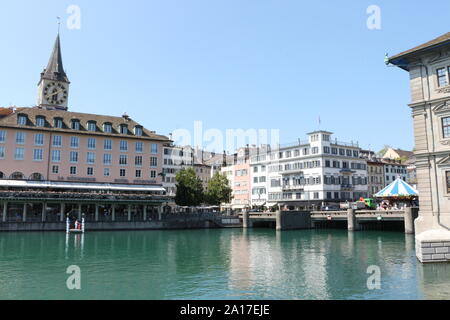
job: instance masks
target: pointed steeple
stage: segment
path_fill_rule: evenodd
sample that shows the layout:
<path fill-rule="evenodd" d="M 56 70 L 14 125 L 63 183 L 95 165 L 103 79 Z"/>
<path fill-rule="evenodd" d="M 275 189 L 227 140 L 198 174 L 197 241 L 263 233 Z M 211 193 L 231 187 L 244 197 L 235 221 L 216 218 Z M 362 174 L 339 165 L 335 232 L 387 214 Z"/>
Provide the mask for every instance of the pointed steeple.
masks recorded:
<path fill-rule="evenodd" d="M 58 34 L 54 46 L 52 53 L 47 66 L 42 73 L 41 76 L 42 79 L 45 79 L 57 81 L 63 81 L 69 83 L 69 81 L 63 67 L 59 33 Z"/>

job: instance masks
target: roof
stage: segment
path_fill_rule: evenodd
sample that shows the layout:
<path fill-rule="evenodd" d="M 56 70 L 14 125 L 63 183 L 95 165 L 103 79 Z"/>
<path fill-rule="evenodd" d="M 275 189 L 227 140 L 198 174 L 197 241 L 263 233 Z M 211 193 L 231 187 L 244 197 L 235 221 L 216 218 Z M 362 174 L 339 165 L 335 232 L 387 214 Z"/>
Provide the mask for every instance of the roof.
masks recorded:
<path fill-rule="evenodd" d="M 13 114 L 13 109 L 11 108 L 0 108 L 0 118 L 10 115 L 12 112 Z"/>
<path fill-rule="evenodd" d="M 406 58 L 412 55 L 420 53 L 425 51 L 434 49 L 438 47 L 450 44 L 450 32 L 448 32 L 432 40 L 405 51 L 395 55 L 389 58 L 390 63 L 398 66 L 403 69 L 408 70 L 408 61 Z"/>
<path fill-rule="evenodd" d="M 393 149 L 401 158 L 405 157 L 408 158 L 408 159 L 413 157 L 414 156 L 414 152 L 410 151 L 408 151 L 400 149 Z"/>
<path fill-rule="evenodd" d="M 64 70 L 63 66 L 59 33 L 55 41 L 54 47 L 47 66 L 41 75 L 42 78 L 52 80 L 69 82 L 68 78 Z"/>
<path fill-rule="evenodd" d="M 400 178 L 397 178 L 395 181 L 376 194 L 373 196 L 377 198 L 400 197 L 413 197 L 418 196 L 418 191 Z"/>
<path fill-rule="evenodd" d="M 306 134 L 309 135 L 316 134 L 318 133 L 322 133 L 332 135 L 333 133 L 328 131 L 322 130 L 318 130 L 316 131 L 311 132 Z"/>
<path fill-rule="evenodd" d="M 44 108 L 34 107 L 32 108 L 17 108 L 14 113 L 0 119 L 0 127 L 31 129 L 45 131 L 86 134 L 99 135 L 118 137 L 123 137 L 162 141 L 167 142 L 169 138 L 144 128 L 132 119 L 128 117 L 118 117 L 84 113 L 80 113 L 57 110 L 48 110 Z M 46 123 L 44 127 L 36 127 L 36 118 L 40 116 L 45 117 Z M 19 125 L 17 119 L 17 115 L 26 115 L 28 122 L 26 125 Z M 87 123 L 90 121 L 95 121 L 97 125 L 97 131 L 87 131 Z M 108 133 L 104 132 L 102 127 L 104 123 L 110 123 L 113 128 L 113 133 Z M 143 128 L 143 136 L 137 136 L 132 132 L 133 128 L 139 126 Z M 71 120 L 80 120 L 80 130 L 71 129 Z M 118 129 L 121 124 L 126 124 L 128 127 L 128 134 L 120 134 Z M 60 118 L 63 122 L 63 128 L 55 128 L 53 119 Z"/>
<path fill-rule="evenodd" d="M 414 157 L 414 152 L 400 149 L 389 148 L 383 156 L 384 157 L 389 150 L 391 150 L 398 154 L 398 156 L 399 158 L 403 158 L 410 159 Z M 385 158 L 383 159 L 387 159 L 389 158 Z"/>

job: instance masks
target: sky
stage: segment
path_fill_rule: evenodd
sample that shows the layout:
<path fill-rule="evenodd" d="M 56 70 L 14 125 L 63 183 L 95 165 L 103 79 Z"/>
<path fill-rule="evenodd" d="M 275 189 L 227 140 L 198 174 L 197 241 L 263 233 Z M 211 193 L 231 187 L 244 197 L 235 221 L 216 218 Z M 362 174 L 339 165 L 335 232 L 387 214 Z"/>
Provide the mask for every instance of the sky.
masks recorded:
<path fill-rule="evenodd" d="M 57 32 L 57 16 L 61 17 L 61 41 L 64 66 L 71 83 L 69 102 L 70 111 L 120 116 L 125 112 L 147 128 L 165 135 L 180 129 L 189 130 L 194 135 L 194 121 L 201 121 L 203 130 L 216 129 L 225 134 L 227 129 L 279 130 L 281 144 L 307 139 L 306 133 L 319 129 L 331 131 L 339 141 L 358 141 L 360 146 L 378 151 L 386 144 L 396 148 L 413 149 L 413 137 L 408 76 L 407 72 L 384 64 L 384 54 L 393 55 L 430 40 L 449 31 L 450 2 L 435 0 L 432 5 L 424 1 L 390 0 L 295 1 L 285 0 L 142 0 L 114 1 L 54 0 L 26 1 L 16 0 L 0 2 L 0 106 L 32 106 L 36 104 L 39 77 L 49 58 Z M 368 29 L 367 21 L 373 17 L 373 11 L 367 11 L 373 4 L 380 9 L 380 20 L 375 29 Z"/>

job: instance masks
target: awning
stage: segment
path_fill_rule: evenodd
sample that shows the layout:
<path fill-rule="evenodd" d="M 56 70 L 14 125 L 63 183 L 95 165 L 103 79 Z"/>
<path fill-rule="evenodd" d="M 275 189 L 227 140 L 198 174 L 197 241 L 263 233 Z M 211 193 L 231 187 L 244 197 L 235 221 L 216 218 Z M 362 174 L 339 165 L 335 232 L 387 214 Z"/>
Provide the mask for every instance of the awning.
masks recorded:
<path fill-rule="evenodd" d="M 402 197 L 417 197 L 418 195 L 418 191 L 400 178 L 399 178 L 392 183 L 376 194 L 373 196 L 377 198 Z"/>
<path fill-rule="evenodd" d="M 162 186 L 148 185 L 137 185 L 115 184 L 86 183 L 63 182 L 43 181 L 11 180 L 0 180 L 0 187 L 13 188 L 25 188 L 48 189 L 73 189 L 88 190 L 127 191 L 154 192 L 162 192 L 166 191 Z"/>

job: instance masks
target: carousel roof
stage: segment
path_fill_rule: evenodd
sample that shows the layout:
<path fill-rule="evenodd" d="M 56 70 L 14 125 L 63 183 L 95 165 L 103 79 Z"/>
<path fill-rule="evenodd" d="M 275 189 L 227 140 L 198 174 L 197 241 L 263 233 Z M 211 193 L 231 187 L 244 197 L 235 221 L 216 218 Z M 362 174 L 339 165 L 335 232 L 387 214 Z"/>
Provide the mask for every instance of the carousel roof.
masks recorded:
<path fill-rule="evenodd" d="M 395 181 L 373 196 L 378 198 L 395 197 L 413 197 L 418 196 L 418 191 L 410 185 L 400 178 L 397 178 Z"/>

